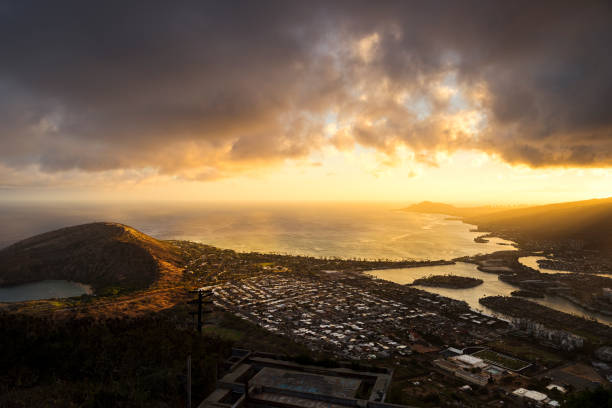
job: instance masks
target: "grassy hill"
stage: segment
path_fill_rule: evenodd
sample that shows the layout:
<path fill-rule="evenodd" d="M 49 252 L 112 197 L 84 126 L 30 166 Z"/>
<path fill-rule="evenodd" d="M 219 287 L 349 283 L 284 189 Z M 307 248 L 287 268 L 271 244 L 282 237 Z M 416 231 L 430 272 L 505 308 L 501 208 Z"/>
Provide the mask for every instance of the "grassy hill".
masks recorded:
<path fill-rule="evenodd" d="M 115 286 L 133 289 L 143 288 L 164 277 L 164 272 L 179 264 L 182 260 L 176 248 L 171 244 L 159 241 L 123 224 L 100 222 L 64 228 L 32 237 L 16 243 L 0 251 L 0 285 L 8 285 L 25 283 L 48 279 L 62 279 L 75 281 L 92 285 L 97 293 Z"/>
<path fill-rule="evenodd" d="M 501 231 L 511 231 L 526 235 L 532 239 L 555 240 L 580 240 L 585 242 L 587 248 L 612 250 L 612 198 L 606 198 L 538 206 L 503 211 L 466 217 L 465 222 L 478 225 L 481 230 Z"/>

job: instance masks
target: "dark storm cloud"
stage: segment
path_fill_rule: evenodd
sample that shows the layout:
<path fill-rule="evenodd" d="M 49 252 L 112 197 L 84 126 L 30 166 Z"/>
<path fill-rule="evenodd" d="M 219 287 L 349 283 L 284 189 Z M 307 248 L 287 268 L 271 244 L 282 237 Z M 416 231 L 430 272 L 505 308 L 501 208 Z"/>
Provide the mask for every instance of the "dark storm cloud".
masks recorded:
<path fill-rule="evenodd" d="M 216 161 L 218 150 L 228 148 L 241 157 L 300 153 L 304 141 L 288 138 L 285 129 L 295 118 L 280 118 L 291 114 L 291 105 L 303 97 L 305 109 L 317 109 L 309 100 L 317 85 L 302 90 L 293 65 L 300 64 L 309 72 L 316 71 L 318 62 L 310 60 L 308 45 L 318 41 L 319 31 L 310 10 L 283 10 L 283 4 L 227 6 L 223 3 L 182 3 L 178 6 L 165 3 L 146 2 L 129 4 L 105 2 L 99 8 L 82 3 L 15 2 L 2 8 L 0 31 L 3 53 L 0 80 L 4 87 L 2 129 L 4 159 L 14 165 L 34 162 L 49 170 L 71 169 L 100 170 L 122 167 L 154 166 L 169 171 L 196 163 L 198 158 L 185 158 L 186 151 L 193 151 L 203 159 Z M 242 145 L 249 145 L 249 152 L 242 152 Z"/>
<path fill-rule="evenodd" d="M 17 169 L 34 165 L 47 172 L 73 169 L 92 171 L 131 168 L 154 168 L 163 173 L 178 174 L 188 169 L 207 168 L 187 177 L 220 177 L 246 165 L 302 157 L 326 144 L 348 140 L 387 151 L 402 143 L 418 152 L 475 148 L 498 154 L 508 162 L 542 166 L 612 166 L 612 21 L 610 7 L 604 2 L 573 3 L 551 2 L 366 2 L 152 2 L 45 2 L 13 1 L 0 4 L 0 112 L 1 164 Z M 477 137 L 448 127 L 448 114 L 456 110 L 457 101 L 436 95 L 436 87 L 453 73 L 453 86 L 466 92 L 459 109 L 477 109 L 487 117 Z M 351 125 L 328 140 L 322 131 L 329 111 Z M 406 94 L 425 105 L 425 119 L 396 97 Z M 484 90 L 476 97 L 469 92 L 480 87 Z"/>

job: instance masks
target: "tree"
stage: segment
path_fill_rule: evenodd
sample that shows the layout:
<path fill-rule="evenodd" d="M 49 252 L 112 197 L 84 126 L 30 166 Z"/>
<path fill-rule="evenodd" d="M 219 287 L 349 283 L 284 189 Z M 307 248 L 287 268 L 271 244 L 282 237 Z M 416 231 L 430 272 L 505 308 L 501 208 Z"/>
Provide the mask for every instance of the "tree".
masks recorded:
<path fill-rule="evenodd" d="M 600 387 L 594 390 L 585 390 L 574 394 L 569 397 L 563 406 L 566 408 L 612 408 L 612 390 Z"/>

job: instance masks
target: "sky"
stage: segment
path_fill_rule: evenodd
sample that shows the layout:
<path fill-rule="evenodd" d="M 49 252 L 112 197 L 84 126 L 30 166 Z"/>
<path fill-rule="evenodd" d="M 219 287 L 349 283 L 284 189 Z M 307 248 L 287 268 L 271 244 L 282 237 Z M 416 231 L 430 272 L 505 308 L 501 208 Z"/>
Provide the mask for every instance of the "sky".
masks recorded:
<path fill-rule="evenodd" d="M 558 202 L 612 196 L 612 7 L 609 2 L 371 1 L 192 1 L 102 2 L 18 0 L 0 2 L 0 200 L 176 200 L 439 201 L 476 204 L 512 204 Z"/>

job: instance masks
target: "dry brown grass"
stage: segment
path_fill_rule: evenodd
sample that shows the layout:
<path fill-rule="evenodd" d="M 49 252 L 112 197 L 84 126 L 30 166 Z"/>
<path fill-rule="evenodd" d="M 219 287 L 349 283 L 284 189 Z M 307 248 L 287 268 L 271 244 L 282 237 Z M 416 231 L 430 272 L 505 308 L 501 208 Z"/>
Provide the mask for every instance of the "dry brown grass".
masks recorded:
<path fill-rule="evenodd" d="M 78 233 L 78 239 L 83 240 L 84 245 L 95 245 L 100 243 L 99 235 L 104 235 L 102 239 L 136 246 L 146 252 L 154 263 L 155 279 L 143 288 L 123 295 L 92 297 L 86 299 L 40 300 L 7 304 L 0 304 L 0 309 L 16 313 L 49 314 L 57 318 L 93 316 L 102 318 L 117 317 L 133 317 L 170 308 L 181 302 L 185 302 L 190 296 L 188 292 L 189 288 L 182 282 L 184 262 L 177 248 L 171 243 L 160 241 L 125 225 L 110 223 L 97 223 L 72 228 L 68 233 Z M 19 243 L 26 248 L 55 245 L 63 246 L 67 235 L 67 240 L 76 239 L 61 231 L 45 234 L 41 238 L 35 237 Z M 85 235 L 88 230 L 94 230 L 97 235 L 96 240 L 89 244 Z M 117 273 L 122 274 L 139 273 L 139 269 L 131 271 L 129 266 Z M 89 283 L 86 279 L 82 279 L 82 283 Z M 117 279 L 122 279 L 120 274 Z"/>

